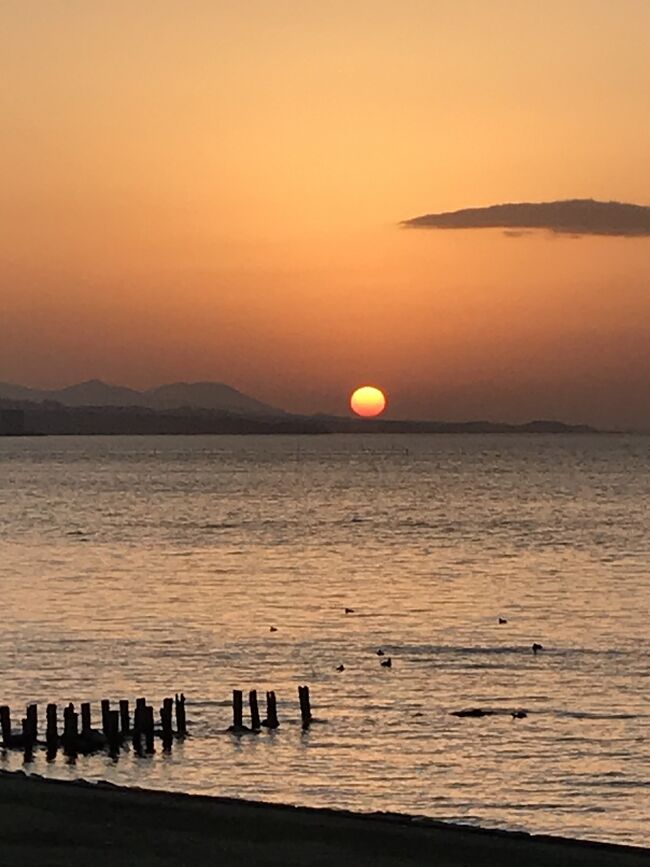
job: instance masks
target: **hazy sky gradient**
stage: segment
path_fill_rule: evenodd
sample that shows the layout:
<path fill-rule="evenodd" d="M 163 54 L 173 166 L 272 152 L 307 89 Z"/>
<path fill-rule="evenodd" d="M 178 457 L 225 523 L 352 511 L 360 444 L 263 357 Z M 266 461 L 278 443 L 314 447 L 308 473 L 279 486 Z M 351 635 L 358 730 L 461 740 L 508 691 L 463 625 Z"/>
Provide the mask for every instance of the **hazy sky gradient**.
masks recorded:
<path fill-rule="evenodd" d="M 367 380 L 389 390 L 392 415 L 515 420 L 549 416 L 598 424 L 650 426 L 650 239 L 532 236 L 508 238 L 499 230 L 440 232 L 399 229 L 399 222 L 418 215 L 507 202 L 591 198 L 650 204 L 650 54 L 650 4 L 645 0 L 552 0 L 522 3 L 478 0 L 250 0 L 241 3 L 209 1 L 6 0 L 0 3 L 0 380 L 53 387 L 92 377 L 139 387 L 180 379 L 220 379 L 269 402 L 302 411 L 345 411 L 348 391 Z"/>

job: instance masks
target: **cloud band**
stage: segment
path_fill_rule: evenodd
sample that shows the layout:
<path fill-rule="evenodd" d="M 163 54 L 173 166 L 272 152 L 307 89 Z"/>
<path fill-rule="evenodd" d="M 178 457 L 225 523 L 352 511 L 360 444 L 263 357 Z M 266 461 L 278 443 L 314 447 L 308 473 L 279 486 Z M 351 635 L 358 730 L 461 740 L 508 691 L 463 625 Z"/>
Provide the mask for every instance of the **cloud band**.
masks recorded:
<path fill-rule="evenodd" d="M 613 201 L 603 202 L 590 199 L 577 199 L 540 203 L 510 203 L 423 215 L 401 222 L 402 227 L 420 229 L 465 229 L 504 228 L 509 236 L 516 236 L 530 230 L 547 230 L 557 234 L 644 237 L 650 236 L 650 207 Z"/>

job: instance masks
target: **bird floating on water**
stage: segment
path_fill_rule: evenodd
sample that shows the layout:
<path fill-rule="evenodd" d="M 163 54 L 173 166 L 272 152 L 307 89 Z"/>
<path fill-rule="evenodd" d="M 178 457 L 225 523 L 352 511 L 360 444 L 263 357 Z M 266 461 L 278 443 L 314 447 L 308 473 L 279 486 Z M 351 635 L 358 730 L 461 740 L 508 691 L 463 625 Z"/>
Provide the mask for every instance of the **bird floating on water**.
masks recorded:
<path fill-rule="evenodd" d="M 347 607 L 345 609 L 344 608 L 345 614 L 349 614 L 354 613 L 354 609 Z"/>
<path fill-rule="evenodd" d="M 500 617 L 498 618 L 498 622 L 501 626 L 501 624 L 507 624 L 507 619 L 502 617 Z"/>
<path fill-rule="evenodd" d="M 343 672 L 345 670 L 345 666 L 342 664 L 341 664 L 335 669 L 339 672 Z"/>
<path fill-rule="evenodd" d="M 271 632 L 276 632 L 278 631 L 276 627 L 272 626 L 271 626 L 269 630 Z"/>
<path fill-rule="evenodd" d="M 392 667 L 392 661 L 390 657 L 388 658 L 380 661 L 380 665 L 383 667 L 387 667 L 388 668 Z"/>
<path fill-rule="evenodd" d="M 527 712 L 522 710 L 511 711 L 511 715 L 513 719 L 522 719 L 527 717 Z"/>
<path fill-rule="evenodd" d="M 378 650 L 377 648 L 376 655 L 379 656 L 383 656 L 385 655 L 383 650 L 380 647 Z"/>
<path fill-rule="evenodd" d="M 533 653 L 537 656 L 538 651 L 540 651 L 544 649 L 542 644 L 535 642 L 537 643 L 533 643 L 532 648 Z"/>

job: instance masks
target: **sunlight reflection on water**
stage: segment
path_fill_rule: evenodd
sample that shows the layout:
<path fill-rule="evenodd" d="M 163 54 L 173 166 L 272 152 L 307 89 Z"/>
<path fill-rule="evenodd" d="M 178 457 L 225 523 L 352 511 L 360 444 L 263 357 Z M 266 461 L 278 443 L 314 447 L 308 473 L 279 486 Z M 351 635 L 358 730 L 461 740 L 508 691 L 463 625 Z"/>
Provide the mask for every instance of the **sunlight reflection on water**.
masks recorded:
<path fill-rule="evenodd" d="M 0 577 L 5 615 L 0 647 L 3 670 L 2 700 L 18 709 L 28 701 L 93 701 L 145 694 L 156 703 L 176 689 L 186 692 L 192 736 L 170 756 L 79 759 L 74 766 L 37 755 L 33 770 L 60 776 L 79 775 L 147 786 L 364 810 L 393 810 L 475 823 L 648 844 L 650 684 L 648 663 L 650 439 L 624 436 L 333 436 L 329 437 L 59 438 L 0 440 Z M 254 687 L 278 692 L 281 730 L 238 740 L 222 733 L 230 721 L 229 691 Z M 300 733 L 297 684 L 310 683 L 315 715 L 327 722 Z M 502 711 L 482 719 L 456 719 L 449 712 L 471 706 Z M 4 755 L 0 767 L 19 767 L 22 756 Z M 381 668 L 376 649 L 392 657 L 392 669 Z M 510 718 L 513 707 L 530 711 L 523 721 Z M 533 640 L 546 648 L 533 657 Z"/>

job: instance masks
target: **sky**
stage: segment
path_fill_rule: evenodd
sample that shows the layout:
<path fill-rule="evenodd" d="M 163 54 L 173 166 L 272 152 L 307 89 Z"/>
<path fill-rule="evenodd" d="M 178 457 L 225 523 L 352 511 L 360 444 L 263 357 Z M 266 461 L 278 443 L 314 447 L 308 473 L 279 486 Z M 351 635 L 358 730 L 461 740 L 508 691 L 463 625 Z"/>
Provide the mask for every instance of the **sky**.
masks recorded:
<path fill-rule="evenodd" d="M 0 0 L 0 381 L 55 388 L 92 377 L 140 388 L 177 380 L 221 380 L 267 402 L 300 412 L 345 412 L 350 390 L 368 382 L 387 390 L 391 417 L 520 421 L 550 417 L 605 426 L 650 429 L 650 238 L 483 228 L 404 228 L 402 222 L 419 216 L 507 203 L 592 199 L 650 205 L 650 4 L 645 0 L 530 0 L 240 0 Z"/>

